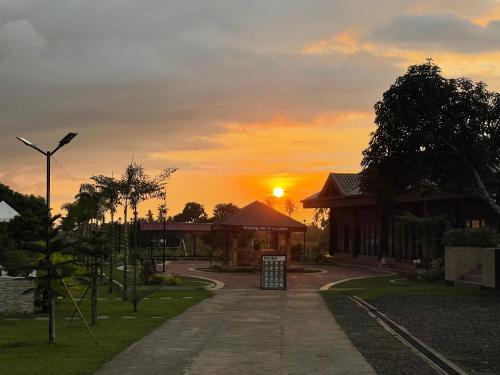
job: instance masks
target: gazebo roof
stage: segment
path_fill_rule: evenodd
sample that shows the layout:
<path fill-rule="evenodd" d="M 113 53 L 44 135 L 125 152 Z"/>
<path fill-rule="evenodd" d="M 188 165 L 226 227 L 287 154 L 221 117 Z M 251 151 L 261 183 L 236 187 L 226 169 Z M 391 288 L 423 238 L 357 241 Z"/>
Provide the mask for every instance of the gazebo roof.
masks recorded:
<path fill-rule="evenodd" d="M 214 223 L 213 228 L 215 230 L 242 230 L 240 229 L 267 231 L 282 231 L 303 232 L 307 230 L 307 227 L 303 224 L 259 201 L 255 201 L 240 209 L 236 212 L 228 217 Z"/>

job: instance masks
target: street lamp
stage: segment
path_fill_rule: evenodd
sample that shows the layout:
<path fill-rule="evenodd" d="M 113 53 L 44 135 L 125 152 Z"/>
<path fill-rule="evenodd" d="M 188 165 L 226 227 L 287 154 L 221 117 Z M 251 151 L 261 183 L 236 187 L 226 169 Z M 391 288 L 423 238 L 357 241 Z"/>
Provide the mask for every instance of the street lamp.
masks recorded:
<path fill-rule="evenodd" d="M 50 178 L 51 156 L 55 154 L 61 147 L 71 142 L 72 139 L 76 137 L 78 133 L 74 133 L 70 132 L 63 138 L 59 142 L 59 143 L 55 149 L 51 151 L 43 151 L 32 142 L 22 137 L 15 137 L 27 146 L 32 148 L 43 154 L 46 158 L 46 193 L 47 215 L 50 219 L 50 213 L 51 209 L 50 202 Z M 52 272 L 50 255 L 47 251 L 47 289 L 49 300 L 49 343 L 55 343 L 55 304 L 54 297 L 51 285 L 51 278 L 50 276 Z M 49 239 L 47 235 L 46 242 L 46 248 L 48 251 L 48 243 Z M 48 223 L 48 227 L 47 229 L 49 232 L 51 223 L 49 218 Z"/>

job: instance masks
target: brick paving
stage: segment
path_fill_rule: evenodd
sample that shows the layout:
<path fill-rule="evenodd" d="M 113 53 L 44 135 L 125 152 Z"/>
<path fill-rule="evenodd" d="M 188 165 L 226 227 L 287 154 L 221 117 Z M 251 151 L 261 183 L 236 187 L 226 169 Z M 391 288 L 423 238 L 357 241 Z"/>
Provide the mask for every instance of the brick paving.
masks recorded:
<path fill-rule="evenodd" d="M 343 266 L 317 265 L 308 265 L 304 268 L 312 268 L 321 270 L 324 272 L 312 273 L 288 273 L 287 284 L 289 290 L 317 290 L 326 284 L 344 279 L 367 276 L 379 276 L 383 275 L 382 271 L 378 271 L 374 269 Z M 227 273 L 192 270 L 199 268 L 209 268 L 209 263 L 205 261 L 171 261 L 167 266 L 167 272 L 178 274 L 180 275 L 204 277 L 218 280 L 225 284 L 224 288 L 233 289 L 254 289 L 260 287 L 260 272 L 248 273 L 243 272 L 235 273 Z"/>

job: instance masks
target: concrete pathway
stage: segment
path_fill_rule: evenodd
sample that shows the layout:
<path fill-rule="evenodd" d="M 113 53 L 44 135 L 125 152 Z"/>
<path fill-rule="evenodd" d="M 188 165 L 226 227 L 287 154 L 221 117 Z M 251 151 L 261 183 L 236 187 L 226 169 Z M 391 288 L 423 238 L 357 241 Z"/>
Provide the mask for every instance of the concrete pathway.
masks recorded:
<path fill-rule="evenodd" d="M 148 336 L 134 344 L 97 371 L 96 375 L 151 375 L 155 374 L 216 375 L 314 374 L 319 375 L 376 374 L 340 328 L 317 292 L 242 290 L 223 289 L 218 291 L 215 297 L 204 301 L 163 325 Z"/>

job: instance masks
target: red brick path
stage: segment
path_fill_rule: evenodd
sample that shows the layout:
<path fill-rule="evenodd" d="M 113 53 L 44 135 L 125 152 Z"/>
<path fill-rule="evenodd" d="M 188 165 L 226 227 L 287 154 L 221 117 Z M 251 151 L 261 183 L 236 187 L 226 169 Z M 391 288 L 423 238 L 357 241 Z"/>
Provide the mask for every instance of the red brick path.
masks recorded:
<path fill-rule="evenodd" d="M 288 273 L 288 289 L 297 290 L 317 290 L 325 284 L 344 279 L 363 276 L 380 276 L 384 274 L 378 270 L 343 266 L 308 265 L 306 268 L 320 269 L 327 272 L 311 273 Z M 171 261 L 167 266 L 167 272 L 190 276 L 199 276 L 219 280 L 225 284 L 225 288 L 240 289 L 251 289 L 260 287 L 260 273 L 230 273 L 208 272 L 193 271 L 194 268 L 209 268 L 209 263 L 205 261 Z"/>

